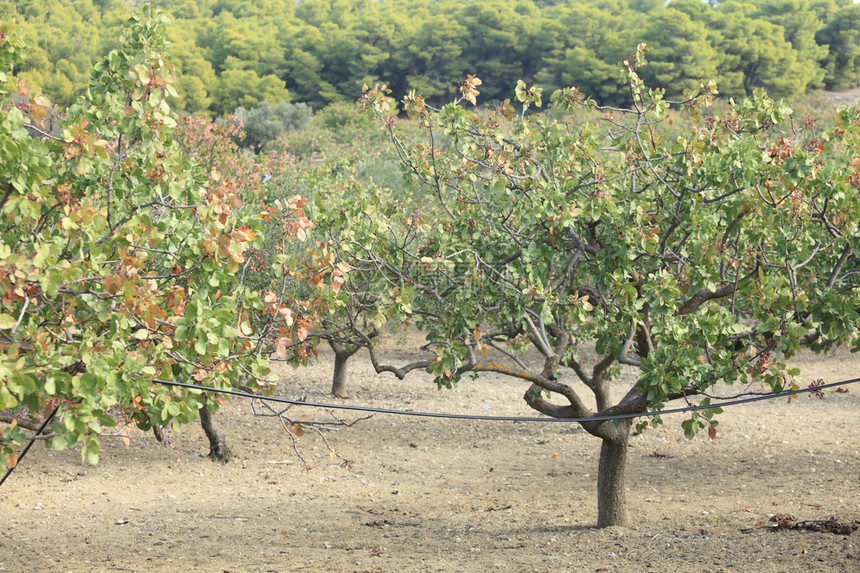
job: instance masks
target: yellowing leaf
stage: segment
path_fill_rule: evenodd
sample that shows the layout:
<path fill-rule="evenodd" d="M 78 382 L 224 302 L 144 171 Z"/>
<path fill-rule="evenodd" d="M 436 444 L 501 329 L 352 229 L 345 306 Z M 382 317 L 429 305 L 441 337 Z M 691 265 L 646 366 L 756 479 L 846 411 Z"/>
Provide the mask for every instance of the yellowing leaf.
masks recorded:
<path fill-rule="evenodd" d="M 136 426 L 136 422 L 130 422 L 124 426 L 119 435 L 121 441 L 125 446 L 129 446 L 131 441 L 127 433 L 129 431 Z"/>
<path fill-rule="evenodd" d="M 470 74 L 463 83 L 460 88 L 462 98 L 476 106 L 476 98 L 480 93 L 475 87 L 482 85 L 482 81 L 478 78 Z"/>
<path fill-rule="evenodd" d="M 294 435 L 297 437 L 302 437 L 305 433 L 301 425 L 297 424 L 294 424 L 289 427 L 289 431 Z"/>
<path fill-rule="evenodd" d="M 137 64 L 133 69 L 142 84 L 146 84 L 150 81 L 150 77 L 149 70 L 142 64 Z M 132 77 L 135 75 L 129 72 Z"/>
<path fill-rule="evenodd" d="M 294 319 L 292 310 L 282 305 L 278 310 L 281 315 L 283 315 L 285 322 L 289 328 L 294 324 Z"/>
<path fill-rule="evenodd" d="M 341 276 L 334 276 L 332 280 L 331 288 L 336 293 L 340 291 L 341 287 L 345 282 L 345 279 Z"/>
<path fill-rule="evenodd" d="M 4 329 L 4 330 L 13 328 L 17 322 L 15 318 L 8 314 L 4 313 L 0 315 L 0 329 Z"/>
<path fill-rule="evenodd" d="M 304 320 L 300 320 L 300 325 L 297 331 L 297 335 L 300 341 L 304 341 L 307 337 L 311 328 L 311 324 Z"/>

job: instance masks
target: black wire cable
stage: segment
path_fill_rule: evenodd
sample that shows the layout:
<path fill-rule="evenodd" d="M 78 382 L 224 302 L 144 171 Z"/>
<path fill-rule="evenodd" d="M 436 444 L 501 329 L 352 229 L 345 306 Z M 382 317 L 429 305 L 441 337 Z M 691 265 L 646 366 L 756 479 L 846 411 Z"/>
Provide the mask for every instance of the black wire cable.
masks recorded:
<path fill-rule="evenodd" d="M 860 377 L 827 384 L 740 399 L 730 400 L 715 404 L 688 406 L 689 407 L 605 416 L 595 416 L 587 418 L 517 417 L 406 411 L 392 409 L 336 404 L 316 403 L 262 395 L 230 389 L 222 389 L 179 382 L 156 379 L 150 379 L 153 383 L 241 397 L 300 406 L 419 417 L 488 421 L 533 422 L 566 422 L 570 423 L 620 420 L 651 416 L 707 410 L 813 392 L 819 392 L 826 389 L 860 382 Z M 29 441 L 21 453 L 15 466 L 9 468 L 0 480 L 0 487 L 26 455 L 32 445 L 54 417 L 59 408 L 58 404 Z"/>
<path fill-rule="evenodd" d="M 59 403 L 57 405 L 50 414 L 44 421 L 38 430 L 28 442 L 18 457 L 17 463 L 13 466 L 8 468 L 6 472 L 0 480 L 0 487 L 8 477 L 20 463 L 26 455 L 38 436 L 43 432 L 55 415 L 59 408 Z"/>
<path fill-rule="evenodd" d="M 816 392 L 829 388 L 860 382 L 860 378 L 856 378 L 822 385 L 721 402 L 714 404 L 690 406 L 682 408 L 649 411 L 637 413 L 597 416 L 581 418 L 520 417 L 420 412 L 352 405 L 317 403 L 262 395 L 230 389 L 222 389 L 179 382 L 154 379 L 150 379 L 153 383 L 170 386 L 180 387 L 286 404 L 322 408 L 421 417 L 489 421 L 536 422 L 566 422 L 571 423 L 619 420 L 661 415 L 714 409 L 746 403 L 779 398 L 805 393 Z"/>

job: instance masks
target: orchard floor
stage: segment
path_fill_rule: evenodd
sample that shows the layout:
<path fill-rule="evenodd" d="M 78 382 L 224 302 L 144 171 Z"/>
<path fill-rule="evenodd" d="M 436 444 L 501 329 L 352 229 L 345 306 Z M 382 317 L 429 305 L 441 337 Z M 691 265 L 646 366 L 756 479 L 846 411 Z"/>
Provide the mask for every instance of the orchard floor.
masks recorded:
<path fill-rule="evenodd" d="M 138 431 L 130 446 L 106 438 L 98 467 L 81 465 L 79 452 L 49 452 L 38 444 L 0 490 L 0 570 L 17 572 L 112 571 L 344 571 L 617 571 L 860 572 L 860 530 L 852 535 L 752 528 L 776 514 L 791 514 L 798 520 L 836 519 L 846 524 L 860 519 L 860 383 L 841 394 L 829 389 L 823 401 L 810 396 L 731 407 L 720 418 L 718 438 L 686 440 L 680 429 L 681 415 L 666 416 L 665 425 L 632 438 L 628 462 L 628 494 L 632 527 L 595 530 L 598 441 L 576 427 L 563 424 L 455 421 L 379 415 L 328 437 L 338 453 L 354 461 L 351 471 L 336 464 L 320 439 L 309 432 L 299 441 L 302 453 L 315 468 L 306 472 L 292 452 L 289 436 L 270 418 L 255 418 L 247 402 L 231 401 L 217 417 L 237 457 L 225 465 L 200 456 L 208 449 L 198 425 L 189 426 L 166 447 Z M 457 389 L 438 392 L 423 374 L 404 380 L 372 376 L 368 361 L 359 356 L 353 367 L 352 398 L 344 403 L 432 411 L 533 416 L 521 399 L 524 385 L 495 377 L 463 380 Z M 283 372 L 282 395 L 327 402 L 331 357 L 323 353 L 320 366 Z M 827 382 L 860 376 L 860 357 L 843 353 L 827 358 L 808 357 L 799 361 L 808 379 L 821 378 Z"/>

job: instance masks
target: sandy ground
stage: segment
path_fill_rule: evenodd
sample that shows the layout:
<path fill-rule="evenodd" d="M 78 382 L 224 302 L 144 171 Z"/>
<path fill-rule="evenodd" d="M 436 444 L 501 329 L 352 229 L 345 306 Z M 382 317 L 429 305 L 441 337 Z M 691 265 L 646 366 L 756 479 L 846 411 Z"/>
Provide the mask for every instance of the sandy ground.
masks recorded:
<path fill-rule="evenodd" d="M 752 528 L 776 514 L 790 514 L 798 520 L 860 520 L 860 383 L 845 393 L 827 392 L 824 400 L 803 396 L 789 404 L 782 400 L 727 408 L 716 440 L 683 438 L 680 415 L 666 417 L 664 426 L 631 439 L 628 493 L 633 524 L 631 528 L 597 530 L 595 480 L 599 442 L 573 425 L 451 421 L 378 415 L 329 437 L 336 451 L 354 462 L 351 470 L 339 466 L 319 438 L 308 432 L 299 444 L 312 469 L 307 471 L 292 452 L 290 436 L 271 419 L 254 417 L 247 402 L 231 402 L 217 415 L 237 457 L 222 465 L 200 456 L 208 450 L 199 426 L 188 427 L 167 447 L 138 432 L 128 448 L 117 439 L 106 439 L 98 467 L 81 465 L 79 452 L 51 452 L 37 445 L 0 490 L 0 571 L 82 571 L 621 571 L 860 572 L 860 530 L 852 535 Z M 366 360 L 356 357 L 350 403 L 431 411 L 532 415 L 521 399 L 523 384 L 493 377 L 465 380 L 454 390 L 438 392 L 423 374 L 405 381 L 373 376 Z M 332 361 L 325 353 L 318 367 L 283 371 L 282 395 L 326 402 Z M 832 381 L 860 376 L 860 357 L 843 353 L 830 358 L 809 357 L 799 362 L 809 377 Z"/>
<path fill-rule="evenodd" d="M 821 95 L 836 106 L 844 104 L 851 105 L 856 105 L 860 99 L 860 88 L 853 88 L 853 89 L 836 92 L 822 90 L 820 91 Z"/>

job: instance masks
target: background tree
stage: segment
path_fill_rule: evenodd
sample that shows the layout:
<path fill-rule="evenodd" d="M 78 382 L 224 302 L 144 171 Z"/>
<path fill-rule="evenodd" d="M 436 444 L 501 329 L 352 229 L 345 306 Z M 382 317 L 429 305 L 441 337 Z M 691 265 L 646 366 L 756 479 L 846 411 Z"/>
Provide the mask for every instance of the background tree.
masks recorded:
<path fill-rule="evenodd" d="M 346 95 L 361 92 L 361 87 L 365 84 L 372 85 L 378 82 L 390 82 L 390 87 L 397 93 L 407 93 L 406 78 L 412 64 L 409 46 L 412 44 L 419 17 L 408 17 L 399 2 L 366 3 L 356 15 L 356 20 L 350 30 L 360 48 L 351 75 L 353 81 L 352 85 L 346 85 Z M 353 102 L 354 97 L 347 100 Z"/>
<path fill-rule="evenodd" d="M 9 21 L 18 20 L 31 44 L 30 55 L 16 70 L 16 74 L 31 85 L 40 87 L 62 108 L 70 105 L 85 87 L 93 62 L 107 53 L 109 43 L 114 41 L 127 14 L 128 7 L 119 0 L 101 3 L 98 7 L 88 0 L 73 3 L 67 0 L 57 0 L 37 1 L 25 0 L 0 6 L 0 18 Z"/>
<path fill-rule="evenodd" d="M 311 199 L 305 210 L 316 225 L 309 232 L 309 241 L 324 243 L 334 250 L 343 239 L 345 207 L 351 210 L 371 197 L 371 201 L 384 200 L 395 190 L 402 196 L 411 196 L 402 184 L 399 162 L 395 152 L 388 147 L 386 134 L 378 129 L 369 114 L 357 114 L 354 105 L 343 104 L 328 107 L 314 115 L 308 130 L 287 135 L 285 141 L 288 150 L 299 155 L 294 170 L 272 179 L 272 184 L 286 192 L 300 194 Z M 327 313 L 315 324 L 314 338 L 324 339 L 335 354 L 333 367 L 331 393 L 340 398 L 349 397 L 349 361 L 362 347 L 341 324 L 346 317 L 343 301 L 336 297 L 327 303 Z M 385 290 L 379 278 L 367 273 L 361 287 L 354 282 L 350 297 L 358 304 L 371 305 L 378 293 Z M 373 340 L 380 334 L 369 322 L 363 330 Z M 350 270 L 346 264 L 339 269 L 345 273 Z"/>
<path fill-rule="evenodd" d="M 407 78 L 407 88 L 419 91 L 432 101 L 444 101 L 450 95 L 452 87 L 447 78 L 460 76 L 466 68 L 461 40 L 467 32 L 466 28 L 456 20 L 452 20 L 443 15 L 430 13 L 424 18 L 421 25 L 416 31 L 413 44 L 408 48 L 412 56 L 413 65 Z"/>
<path fill-rule="evenodd" d="M 274 105 L 283 102 L 289 102 L 291 97 L 283 82 L 274 75 L 269 75 L 262 78 L 253 70 L 230 69 L 221 73 L 218 81 L 211 91 L 213 111 L 218 115 L 228 114 L 238 107 L 247 108 L 252 108 L 262 102 L 267 102 Z M 255 87 L 253 91 L 248 90 L 249 85 Z"/>
<path fill-rule="evenodd" d="M 176 42 L 172 55 L 181 99 L 176 104 L 177 110 L 213 116 L 229 115 L 239 104 L 247 108 L 265 100 L 275 105 L 288 100 L 282 89 L 287 88 L 294 102 L 305 103 L 318 110 L 332 103 L 355 101 L 363 84 L 386 83 L 398 101 L 413 88 L 434 104 L 441 105 L 453 87 L 448 80 L 478 70 L 484 82 L 484 102 L 496 102 L 512 95 L 506 91 L 519 79 L 541 83 L 547 91 L 573 83 L 601 104 L 625 104 L 626 91 L 616 66 L 638 39 L 653 44 L 653 68 L 642 73 L 666 76 L 659 81 L 686 81 L 691 86 L 700 77 L 715 77 L 727 95 L 743 95 L 743 80 L 752 88 L 766 85 L 774 95 L 792 97 L 852 72 L 851 36 L 856 30 L 849 0 L 760 0 L 705 3 L 697 0 L 674 0 L 667 7 L 657 0 L 596 2 L 592 0 L 557 2 L 470 0 L 466 2 L 413 0 L 316 0 L 297 4 L 294 0 L 160 0 L 163 7 L 176 19 L 171 34 Z M 128 10 L 136 3 L 125 0 L 94 2 L 90 0 L 25 1 L 0 3 L 0 18 L 19 20 L 36 44 L 31 57 L 18 72 L 32 88 L 40 87 L 64 108 L 85 89 L 90 64 L 105 54 Z M 743 58 L 754 59 L 754 74 Z M 268 95 L 259 96 L 261 81 Z"/>
<path fill-rule="evenodd" d="M 798 61 L 797 51 L 783 37 L 783 30 L 778 26 L 766 21 L 745 16 L 743 6 L 721 6 L 720 35 L 717 45 L 723 55 L 719 68 L 722 80 L 720 92 L 730 96 L 749 96 L 758 88 L 764 88 L 775 96 L 794 97 L 806 89 L 811 72 L 804 71 L 804 64 Z"/>
<path fill-rule="evenodd" d="M 461 99 L 434 112 L 417 96 L 405 99 L 403 108 L 423 125 L 426 137 L 414 146 L 402 138 L 393 119 L 383 120 L 412 178 L 426 187 L 425 201 L 409 205 L 397 197 L 365 202 L 348 212 L 337 256 L 352 266 L 342 291 L 353 336 L 368 347 L 377 372 L 390 372 L 401 378 L 420 368 L 433 374 L 439 387 L 454 385 L 464 373 L 496 372 L 524 381 L 527 405 L 551 417 L 583 418 L 582 427 L 602 441 L 598 473 L 598 526 L 628 524 L 624 474 L 631 424 L 594 419 L 598 416 L 656 411 L 673 399 L 709 404 L 718 382 L 739 385 L 738 394 L 799 387 L 798 370 L 788 369 L 782 360 L 806 345 L 819 351 L 858 341 L 860 330 L 860 213 L 857 146 L 860 136 L 857 110 L 845 110 L 838 130 L 818 135 L 811 120 L 790 122 L 791 110 L 761 92 L 704 121 L 696 113 L 717 93 L 713 83 L 703 83 L 682 101 L 670 104 L 660 89 L 648 89 L 639 77 L 645 47 L 640 46 L 625 66 L 633 107 L 609 114 L 572 88 L 554 93 L 554 104 L 604 113 L 598 124 L 568 125 L 503 107 L 485 119 L 459 105 L 475 97 L 478 84 L 471 76 L 461 85 Z M 403 365 L 384 364 L 360 326 L 360 316 L 414 325 L 426 334 L 428 358 Z M 367 273 L 389 285 L 369 308 L 355 305 L 349 296 Z M 697 125 L 664 139 L 666 111 L 671 104 L 686 110 Z M 703 428 L 715 436 L 719 409 L 695 413 L 681 425 L 690 438 Z M 611 396 L 610 385 L 623 365 L 634 369 L 635 381 L 620 396 Z M 535 106 L 541 99 L 539 90 L 519 89 L 519 102 Z M 384 90 L 369 90 L 364 104 L 380 112 Z M 451 136 L 450 150 L 433 144 L 439 130 Z M 591 403 L 568 378 L 581 382 L 594 396 Z M 522 354 L 527 347 L 540 356 L 538 362 Z M 585 361 L 585 350 L 596 352 L 596 360 Z"/>
<path fill-rule="evenodd" d="M 817 44 L 816 35 L 824 25 L 820 12 L 815 9 L 814 2 L 809 0 L 764 0 L 756 3 L 757 12 L 753 15 L 782 28 L 785 39 L 797 53 L 798 70 L 795 72 L 798 80 L 803 86 L 803 90 L 821 87 L 825 72 L 820 63 L 829 53 L 828 46 Z"/>
<path fill-rule="evenodd" d="M 177 93 L 177 97 L 173 107 L 176 111 L 186 114 L 194 114 L 204 116 L 211 116 L 212 100 L 211 94 L 218 81 L 218 75 L 207 58 L 205 49 L 196 44 L 197 32 L 190 26 L 178 26 L 174 24 L 169 26 L 167 32 L 172 42 L 171 51 L 171 63 L 176 76 L 175 85 Z"/>
<path fill-rule="evenodd" d="M 599 3 L 582 2 L 560 4 L 546 11 L 542 35 L 555 34 L 555 38 L 543 45 L 543 54 L 536 80 L 549 91 L 569 85 L 577 85 L 582 92 L 598 101 L 608 104 L 622 104 L 628 95 L 624 83 L 619 76 L 617 64 L 626 57 L 633 42 L 633 30 L 630 24 L 638 18 L 627 7 L 624 2 Z"/>
<path fill-rule="evenodd" d="M 829 46 L 829 53 L 822 63 L 825 70 L 824 83 L 828 89 L 837 90 L 855 88 L 860 82 L 860 6 L 853 4 L 842 7 L 835 12 L 831 20 L 815 35 L 818 42 Z"/>
<path fill-rule="evenodd" d="M 673 96 L 679 96 L 684 88 L 693 88 L 702 78 L 715 78 L 720 60 L 720 53 L 707 41 L 708 31 L 703 22 L 692 19 L 688 14 L 670 6 L 650 13 L 646 26 L 639 36 L 640 41 L 647 42 L 653 53 L 652 65 L 643 70 L 644 78 L 653 85 L 667 86 Z"/>
<path fill-rule="evenodd" d="M 489 101 L 500 101 L 511 96 L 510 89 L 520 79 L 533 80 L 539 56 L 533 48 L 540 32 L 541 24 L 540 12 L 530 0 L 503 1 L 496 0 L 478 3 L 469 3 L 450 16 L 462 24 L 468 32 L 462 40 L 469 69 L 481 69 L 484 82 L 483 95 Z"/>

